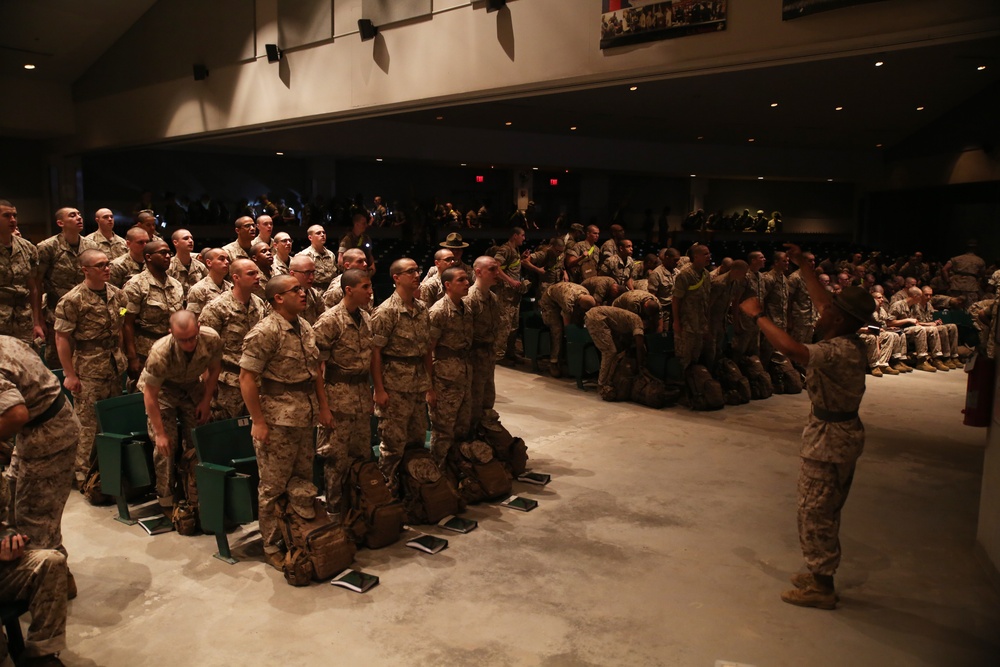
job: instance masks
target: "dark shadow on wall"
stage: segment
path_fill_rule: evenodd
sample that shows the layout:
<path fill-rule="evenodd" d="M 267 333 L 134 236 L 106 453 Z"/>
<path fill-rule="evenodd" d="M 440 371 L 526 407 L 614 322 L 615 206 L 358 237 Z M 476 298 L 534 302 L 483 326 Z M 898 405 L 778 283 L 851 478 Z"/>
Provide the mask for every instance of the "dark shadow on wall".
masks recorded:
<path fill-rule="evenodd" d="M 505 5 L 497 11 L 497 37 L 498 41 L 512 63 L 515 59 L 515 44 L 511 13 L 509 8 Z"/>
<path fill-rule="evenodd" d="M 373 47 L 373 57 L 376 63 L 383 72 L 388 74 L 391 60 L 386 41 L 384 37 L 380 34 L 375 35 Z"/>
<path fill-rule="evenodd" d="M 289 89 L 291 88 L 291 77 L 289 59 L 286 53 L 279 62 L 279 78 L 285 86 Z"/>

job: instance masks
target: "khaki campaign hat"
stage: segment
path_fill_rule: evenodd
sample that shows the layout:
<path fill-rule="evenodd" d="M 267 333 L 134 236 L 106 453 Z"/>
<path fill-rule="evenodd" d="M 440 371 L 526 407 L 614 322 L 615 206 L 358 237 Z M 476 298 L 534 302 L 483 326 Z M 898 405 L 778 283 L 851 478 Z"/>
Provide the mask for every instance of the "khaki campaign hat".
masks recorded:
<path fill-rule="evenodd" d="M 832 303 L 844 312 L 866 324 L 878 324 L 874 320 L 873 315 L 876 307 L 874 298 L 862 287 L 851 286 L 843 289 L 839 294 L 832 295 Z"/>
<path fill-rule="evenodd" d="M 439 245 L 444 248 L 451 248 L 456 249 L 469 247 L 468 243 L 463 241 L 461 234 L 453 232 L 448 234 L 445 241 L 440 243 Z"/>

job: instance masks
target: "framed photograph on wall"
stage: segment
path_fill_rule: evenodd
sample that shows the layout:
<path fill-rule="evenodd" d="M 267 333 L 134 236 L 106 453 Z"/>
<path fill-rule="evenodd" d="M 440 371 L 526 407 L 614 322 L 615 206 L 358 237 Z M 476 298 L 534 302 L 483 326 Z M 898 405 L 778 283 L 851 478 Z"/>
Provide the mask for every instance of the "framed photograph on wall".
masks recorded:
<path fill-rule="evenodd" d="M 789 20 L 820 12 L 832 10 L 850 6 L 882 1 L 883 0 L 782 0 L 782 20 Z"/>
<path fill-rule="evenodd" d="M 600 48 L 605 49 L 696 34 L 721 31 L 726 28 L 727 0 L 602 0 L 602 19 Z"/>

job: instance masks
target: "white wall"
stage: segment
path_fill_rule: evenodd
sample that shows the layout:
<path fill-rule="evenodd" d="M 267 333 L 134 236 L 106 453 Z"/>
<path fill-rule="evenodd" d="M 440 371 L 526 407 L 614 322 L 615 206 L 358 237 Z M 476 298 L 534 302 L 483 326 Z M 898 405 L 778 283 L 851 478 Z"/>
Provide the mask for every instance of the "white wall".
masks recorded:
<path fill-rule="evenodd" d="M 947 40 L 1000 27 L 992 0 L 890 0 L 787 22 L 780 21 L 780 7 L 775 0 L 742 0 L 730 4 L 727 31 L 604 51 L 599 50 L 600 1 L 593 0 L 511 0 L 505 10 L 488 14 L 480 3 L 436 2 L 433 17 L 385 27 L 374 41 L 361 42 L 355 33 L 361 0 L 334 0 L 332 40 L 290 51 L 281 65 L 268 64 L 261 56 L 264 42 L 277 40 L 277 0 L 256 0 L 254 11 L 257 35 L 224 34 L 228 45 L 242 36 L 244 48 L 223 50 L 232 54 L 228 62 L 208 62 L 210 79 L 195 83 L 189 73 L 193 55 L 208 48 L 193 34 L 171 30 L 171 48 L 136 51 L 134 35 L 127 35 L 105 55 L 76 87 L 79 149 L 146 143 L 209 132 L 274 125 L 303 119 L 352 118 L 455 101 L 492 99 L 535 91 L 595 86 L 609 82 L 761 66 L 850 52 L 887 51 L 923 40 Z M 183 0 L 188 21 L 234 31 L 246 24 L 246 2 L 196 3 Z M 147 19 L 132 30 L 141 31 L 167 30 L 168 11 L 160 10 L 164 26 Z M 185 75 L 163 81 L 162 72 L 183 71 Z M 257 60 L 241 60 L 253 42 Z"/>

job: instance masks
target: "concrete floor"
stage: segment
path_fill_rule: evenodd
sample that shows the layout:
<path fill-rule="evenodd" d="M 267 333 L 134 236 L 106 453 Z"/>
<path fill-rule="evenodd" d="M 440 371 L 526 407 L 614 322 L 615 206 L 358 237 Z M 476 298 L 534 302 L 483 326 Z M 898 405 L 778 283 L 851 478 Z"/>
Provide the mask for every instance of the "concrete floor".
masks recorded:
<path fill-rule="evenodd" d="M 516 490 L 541 502 L 530 514 L 488 506 L 469 508 L 481 528 L 465 536 L 427 529 L 450 540 L 450 548 L 432 557 L 398 545 L 359 553 L 356 565 L 381 576 L 381 584 L 364 596 L 323 584 L 295 590 L 260 560 L 259 532 L 243 528 L 230 537 L 245 560 L 232 566 L 213 558 L 213 537 L 155 536 L 112 520 L 112 509 L 88 507 L 76 493 L 70 499 L 63 530 L 81 595 L 70 606 L 67 665 L 412 665 L 499 666 L 656 665 L 713 666 L 719 660 L 756 665 L 939 665 L 953 667 L 1000 664 L 1000 600 L 972 556 L 985 430 L 961 426 L 965 376 L 960 371 L 871 379 L 862 412 L 869 439 L 844 516 L 844 561 L 837 579 L 842 602 L 835 612 L 789 607 L 777 597 L 801 563 L 795 528 L 795 488 L 799 436 L 808 407 L 806 395 L 782 396 L 710 414 L 678 408 L 656 411 L 629 404 L 608 404 L 564 381 L 498 368 L 498 408 L 509 430 L 526 438 L 533 467 L 554 477 L 546 489 L 518 484 Z"/>

